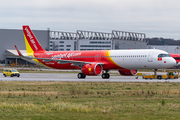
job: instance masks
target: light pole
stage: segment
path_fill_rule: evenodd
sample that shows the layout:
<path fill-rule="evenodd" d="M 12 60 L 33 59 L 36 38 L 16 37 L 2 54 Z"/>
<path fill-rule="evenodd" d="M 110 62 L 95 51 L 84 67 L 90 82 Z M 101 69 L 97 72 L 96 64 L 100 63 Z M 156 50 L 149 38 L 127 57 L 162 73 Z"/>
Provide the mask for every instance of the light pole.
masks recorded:
<path fill-rule="evenodd" d="M 178 51 L 179 47 L 177 47 L 177 53 L 178 55 Z"/>

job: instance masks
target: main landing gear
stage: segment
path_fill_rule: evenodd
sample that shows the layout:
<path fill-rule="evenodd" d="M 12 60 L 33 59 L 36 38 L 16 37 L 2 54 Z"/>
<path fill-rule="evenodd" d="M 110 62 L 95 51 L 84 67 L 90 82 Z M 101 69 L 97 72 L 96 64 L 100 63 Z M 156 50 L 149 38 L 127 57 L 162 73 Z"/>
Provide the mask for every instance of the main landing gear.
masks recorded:
<path fill-rule="evenodd" d="M 108 72 L 107 74 L 108 71 L 105 72 L 107 73 L 104 73 L 101 75 L 103 79 L 109 79 L 110 78 L 110 74 Z M 85 79 L 86 77 L 86 75 L 85 74 L 81 72 L 82 73 L 78 73 L 77 76 L 79 79 Z"/>
<path fill-rule="evenodd" d="M 78 73 L 77 77 L 80 79 L 82 79 L 86 78 L 86 75 L 83 73 Z"/>
<path fill-rule="evenodd" d="M 109 79 L 110 78 L 110 74 L 108 72 L 107 74 L 108 71 L 105 72 L 107 73 L 103 73 L 102 76 L 103 79 Z"/>

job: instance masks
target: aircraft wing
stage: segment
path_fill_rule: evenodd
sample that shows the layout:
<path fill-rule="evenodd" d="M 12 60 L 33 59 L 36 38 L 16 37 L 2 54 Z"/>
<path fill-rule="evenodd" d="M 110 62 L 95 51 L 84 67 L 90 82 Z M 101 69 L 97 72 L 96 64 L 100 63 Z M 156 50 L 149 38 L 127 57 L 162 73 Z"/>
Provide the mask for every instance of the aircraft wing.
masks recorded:
<path fill-rule="evenodd" d="M 93 62 L 87 62 L 83 61 L 69 60 L 56 59 L 46 58 L 38 58 L 31 56 L 25 56 L 22 54 L 21 53 L 16 46 L 15 44 L 15 47 L 17 51 L 18 55 L 10 54 L 6 54 L 4 55 L 18 57 L 26 60 L 30 60 L 34 59 L 41 60 L 44 62 L 56 61 L 57 62 L 60 64 L 65 64 L 72 63 L 71 66 L 76 66 L 81 67 L 85 64 L 95 63 Z M 97 63 L 103 65 L 105 64 L 103 63 Z"/>
<path fill-rule="evenodd" d="M 31 59 L 39 59 L 40 61 L 40 59 L 44 61 L 42 62 L 46 62 L 55 61 L 59 63 L 59 64 L 63 64 L 72 63 L 72 66 L 82 65 L 92 63 L 92 62 L 79 61 L 71 60 L 67 60 L 57 59 L 43 58 L 39 58 L 31 57 Z"/>
<path fill-rule="evenodd" d="M 69 60 L 54 59 L 44 58 L 38 58 L 31 56 L 23 56 L 22 53 L 20 57 L 20 55 L 6 54 L 4 55 L 18 57 L 24 59 L 28 60 L 26 59 L 31 60 L 32 59 L 43 60 L 43 62 L 48 62 L 55 61 L 59 63 L 60 64 L 62 64 L 73 63 L 70 65 L 75 66 L 80 66 L 86 64 L 95 63 L 93 62 L 87 62 L 83 61 Z M 103 65 L 105 64 L 103 63 L 97 63 Z"/>
<path fill-rule="evenodd" d="M 22 56 L 11 54 L 5 54 L 3 55 L 10 56 L 21 58 L 26 58 L 26 56 Z"/>

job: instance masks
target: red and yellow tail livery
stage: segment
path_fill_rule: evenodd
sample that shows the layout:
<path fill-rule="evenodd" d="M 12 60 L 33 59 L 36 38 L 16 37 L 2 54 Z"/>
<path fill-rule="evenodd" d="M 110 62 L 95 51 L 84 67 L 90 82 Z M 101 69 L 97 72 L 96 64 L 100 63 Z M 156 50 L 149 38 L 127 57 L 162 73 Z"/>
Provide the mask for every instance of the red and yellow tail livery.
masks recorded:
<path fill-rule="evenodd" d="M 43 49 L 38 41 L 33 33 L 29 27 L 30 26 L 23 26 L 23 30 L 25 42 L 27 53 L 42 52 L 46 51 Z"/>

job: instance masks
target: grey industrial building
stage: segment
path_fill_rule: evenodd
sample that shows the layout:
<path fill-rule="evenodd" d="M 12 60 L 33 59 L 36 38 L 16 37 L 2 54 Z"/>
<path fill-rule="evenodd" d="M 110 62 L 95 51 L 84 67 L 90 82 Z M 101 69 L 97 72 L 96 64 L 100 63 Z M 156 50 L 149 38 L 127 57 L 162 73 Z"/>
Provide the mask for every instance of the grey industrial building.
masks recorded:
<path fill-rule="evenodd" d="M 77 33 L 63 32 L 54 31 L 50 31 L 50 43 L 49 50 L 51 51 L 55 51 L 59 50 L 60 51 L 79 50 L 101 50 L 120 49 L 145 49 L 147 48 L 147 44 L 145 40 L 145 34 L 141 33 L 126 32 L 122 31 L 117 31 L 113 30 L 112 33 L 105 33 L 101 32 L 87 31 L 77 30 Z"/>
<path fill-rule="evenodd" d="M 35 35 L 44 49 L 46 50 L 53 51 L 64 51 L 85 50 L 100 50 L 121 49 L 145 49 L 147 48 L 147 44 L 145 40 L 145 36 L 146 37 L 144 33 L 140 33 L 128 32 L 114 30 L 110 33 L 107 33 L 90 31 L 76 30 L 78 31 L 74 33 L 70 32 L 52 31 L 51 32 L 48 28 L 47 30 L 32 30 Z M 0 64 L 10 64 L 11 61 L 14 61 L 17 66 L 17 62 L 23 64 L 27 64 L 27 62 L 15 57 L 5 55 L 8 54 L 17 54 L 17 53 L 14 46 L 15 45 L 19 48 L 21 52 L 26 52 L 25 49 L 25 45 L 23 32 L 22 30 L 10 29 L 0 29 L 0 42 L 1 40 L 0 49 Z"/>
<path fill-rule="evenodd" d="M 176 45 L 178 46 L 172 45 L 150 45 L 152 46 L 148 46 L 148 48 L 153 49 L 158 49 L 163 50 L 169 53 L 170 54 L 180 54 L 180 46 Z"/>

